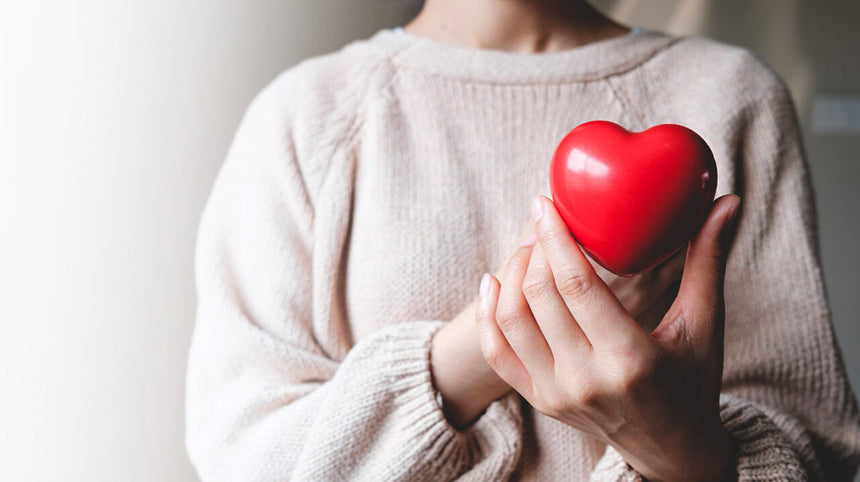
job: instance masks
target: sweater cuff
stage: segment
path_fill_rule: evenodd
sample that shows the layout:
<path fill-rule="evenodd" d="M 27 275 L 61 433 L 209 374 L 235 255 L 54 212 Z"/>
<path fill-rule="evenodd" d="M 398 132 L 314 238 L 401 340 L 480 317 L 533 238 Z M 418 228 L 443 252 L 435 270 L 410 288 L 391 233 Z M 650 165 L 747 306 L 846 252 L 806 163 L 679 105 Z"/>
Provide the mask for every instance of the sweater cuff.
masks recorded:
<path fill-rule="evenodd" d="M 390 448 L 395 451 L 400 451 L 405 460 L 415 460 L 415 474 L 403 474 L 408 477 L 431 473 L 441 480 L 455 478 L 466 471 L 490 478 L 506 478 L 515 468 L 521 452 L 522 427 L 518 397 L 511 394 L 492 403 L 481 417 L 461 432 L 448 423 L 438 399 L 438 392 L 432 382 L 430 359 L 432 336 L 446 323 L 437 321 L 420 321 L 393 326 L 375 334 L 371 358 L 382 361 L 383 377 L 395 399 L 393 419 L 403 424 L 398 430 L 413 434 L 418 440 L 413 439 L 403 446 Z M 362 357 L 361 349 L 352 355 Z"/>
<path fill-rule="evenodd" d="M 807 474 L 801 461 L 784 434 L 762 411 L 746 400 L 724 393 L 720 397 L 721 418 L 729 434 L 734 438 L 737 460 L 738 481 L 784 481 L 807 480 Z"/>
<path fill-rule="evenodd" d="M 784 481 L 807 480 L 806 472 L 799 458 L 782 432 L 765 414 L 751 403 L 732 395 L 722 394 L 720 398 L 720 413 L 723 424 L 734 441 L 738 481 Z M 644 478 L 634 470 L 612 446 L 607 446 L 605 453 L 593 471 L 590 480 L 594 482 L 643 482 Z"/>

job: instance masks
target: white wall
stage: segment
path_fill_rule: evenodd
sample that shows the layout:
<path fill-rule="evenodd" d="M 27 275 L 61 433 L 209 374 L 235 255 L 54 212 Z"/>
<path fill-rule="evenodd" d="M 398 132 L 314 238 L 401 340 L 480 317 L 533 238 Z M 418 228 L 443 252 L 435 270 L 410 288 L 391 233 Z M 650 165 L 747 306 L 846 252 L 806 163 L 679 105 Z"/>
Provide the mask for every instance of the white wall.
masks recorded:
<path fill-rule="evenodd" d="M 74 1 L 0 0 L 0 324 L 0 481 L 179 481 L 195 479 L 183 448 L 183 391 L 185 362 L 195 306 L 192 272 L 193 241 L 200 211 L 242 113 L 254 94 L 279 71 L 310 55 L 325 52 L 399 22 L 402 11 L 388 1 L 256 0 L 80 0 Z"/>
<path fill-rule="evenodd" d="M 184 367 L 194 310 L 192 267 L 193 241 L 200 211 L 242 113 L 253 95 L 278 72 L 309 55 L 330 51 L 350 40 L 399 23 L 407 0 L 207 0 L 76 0 L 0 0 L 0 327 L 0 481 L 181 481 L 194 479 L 182 445 Z M 860 17 L 857 2 L 782 0 L 729 1 L 681 0 L 603 1 L 627 22 L 667 28 L 678 33 L 700 32 L 753 48 L 787 77 L 806 121 L 810 99 L 819 91 L 860 91 L 860 54 L 850 19 Z M 860 189 L 860 139 L 828 138 L 807 131 L 821 222 L 824 262 L 837 326 L 855 388 L 860 385 L 860 313 L 856 301 L 860 263 Z"/>

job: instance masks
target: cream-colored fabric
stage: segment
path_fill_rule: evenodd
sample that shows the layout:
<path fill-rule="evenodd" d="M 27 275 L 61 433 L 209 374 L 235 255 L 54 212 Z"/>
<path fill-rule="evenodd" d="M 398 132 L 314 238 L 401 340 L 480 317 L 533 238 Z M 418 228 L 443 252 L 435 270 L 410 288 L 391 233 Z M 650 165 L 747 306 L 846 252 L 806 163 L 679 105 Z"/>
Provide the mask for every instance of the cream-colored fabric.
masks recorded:
<path fill-rule="evenodd" d="M 556 144 L 570 128 L 590 119 L 609 119 L 636 131 L 658 123 L 681 123 L 697 131 L 711 145 L 718 163 L 718 194 L 737 192 L 744 202 L 726 279 L 727 321 L 723 419 L 739 445 L 739 472 L 744 480 L 850 480 L 857 464 L 860 440 L 856 402 L 847 384 L 833 336 L 816 251 L 814 210 L 795 118 L 784 84 L 747 52 L 701 39 L 679 39 L 649 32 L 617 38 L 558 53 L 531 55 L 463 49 L 388 30 L 329 55 L 309 60 L 277 77 L 251 104 L 239 128 L 201 219 L 196 258 L 199 304 L 188 369 L 187 400 L 187 447 L 194 465 L 205 481 L 304 480 L 588 480 L 599 461 L 613 452 L 562 423 L 535 412 L 514 393 L 493 404 L 470 429 L 457 433 L 443 418 L 429 372 L 429 344 L 432 333 L 474 299 L 481 274 L 498 267 L 527 222 L 531 198 L 548 193 L 548 163 Z M 599 466 L 619 469 L 594 473 L 602 480 L 627 480 L 626 465 L 607 460 Z M 646 274 L 641 287 L 644 297 L 672 300 L 651 288 Z"/>

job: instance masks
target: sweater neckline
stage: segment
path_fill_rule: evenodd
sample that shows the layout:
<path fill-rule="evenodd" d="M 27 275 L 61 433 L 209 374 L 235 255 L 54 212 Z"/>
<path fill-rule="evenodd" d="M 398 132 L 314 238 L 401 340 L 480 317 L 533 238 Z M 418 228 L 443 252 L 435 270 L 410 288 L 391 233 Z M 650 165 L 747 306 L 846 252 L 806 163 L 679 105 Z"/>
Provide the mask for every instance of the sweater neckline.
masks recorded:
<path fill-rule="evenodd" d="M 656 31 L 638 31 L 573 48 L 554 52 L 529 54 L 487 49 L 478 49 L 447 44 L 425 37 L 415 35 L 408 32 L 384 29 L 379 31 L 371 38 L 369 43 L 381 46 L 389 52 L 392 61 L 396 66 L 420 70 L 432 74 L 472 81 L 503 84 L 512 84 L 596 80 L 632 69 L 678 39 Z"/>

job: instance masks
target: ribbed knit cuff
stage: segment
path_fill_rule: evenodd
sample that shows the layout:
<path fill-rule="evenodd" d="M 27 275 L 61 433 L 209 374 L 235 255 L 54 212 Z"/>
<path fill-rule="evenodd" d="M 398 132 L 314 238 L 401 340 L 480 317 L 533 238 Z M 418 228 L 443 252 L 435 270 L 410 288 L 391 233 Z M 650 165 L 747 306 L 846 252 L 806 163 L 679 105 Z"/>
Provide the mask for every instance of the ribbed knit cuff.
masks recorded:
<path fill-rule="evenodd" d="M 748 401 L 723 393 L 720 397 L 720 413 L 723 424 L 733 439 L 736 451 L 738 481 L 800 481 L 807 480 L 806 472 L 799 458 L 782 432 L 764 413 Z M 594 482 L 641 482 L 645 479 L 634 470 L 612 446 L 607 446 L 605 453 L 592 472 L 590 480 Z"/>
<path fill-rule="evenodd" d="M 783 433 L 765 414 L 751 403 L 735 396 L 724 394 L 720 397 L 721 416 L 724 426 L 735 440 L 737 452 L 737 472 L 739 481 L 796 481 L 807 480 L 806 472 L 800 459 Z"/>
<path fill-rule="evenodd" d="M 401 446 L 392 448 L 401 460 L 414 461 L 407 473 L 397 475 L 409 480 L 450 480 L 467 472 L 481 480 L 491 480 L 508 477 L 518 462 L 521 449 L 522 429 L 517 396 L 509 396 L 492 403 L 481 417 L 466 430 L 459 431 L 449 424 L 437 399 L 438 392 L 432 382 L 430 367 L 430 352 L 432 336 L 445 323 L 436 321 L 418 321 L 395 326 L 375 334 L 371 343 L 351 355 L 381 361 L 382 378 L 393 405 L 391 420 L 395 420 L 403 436 Z"/>

